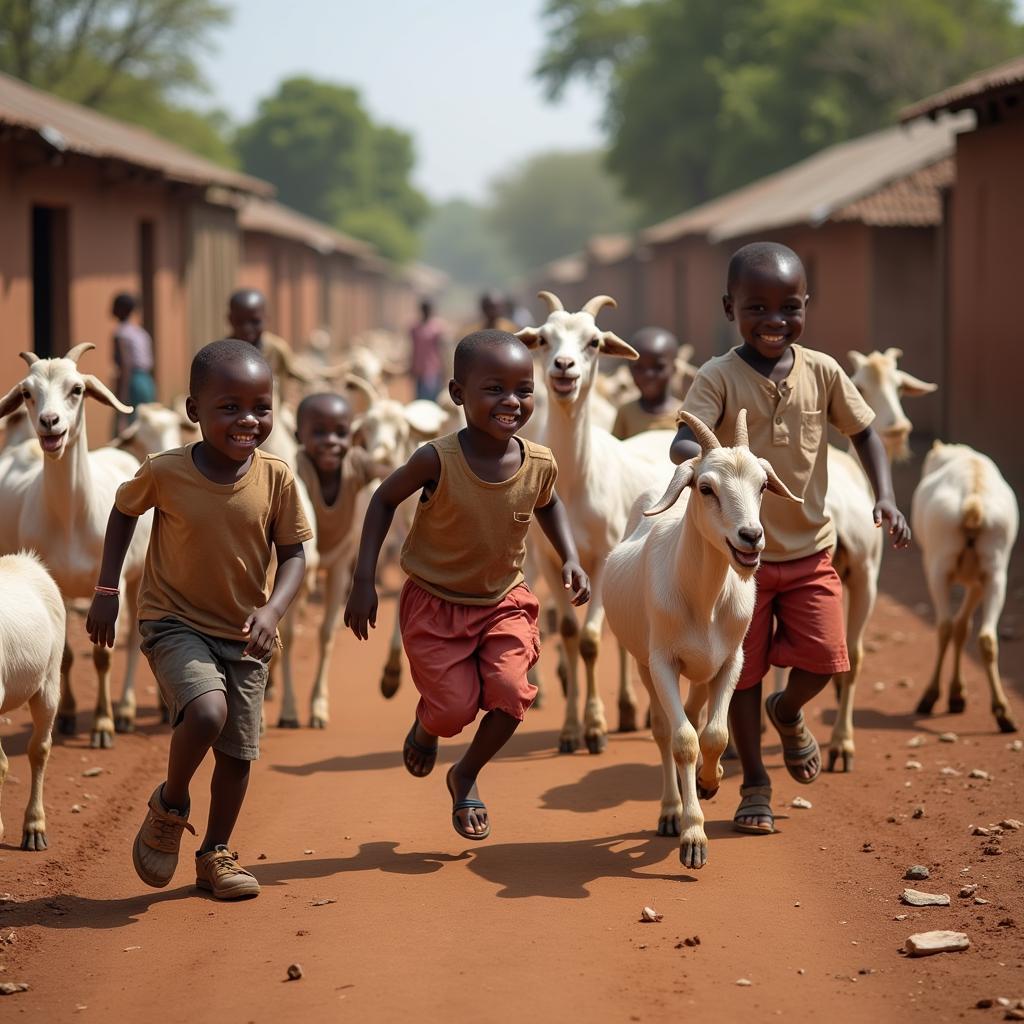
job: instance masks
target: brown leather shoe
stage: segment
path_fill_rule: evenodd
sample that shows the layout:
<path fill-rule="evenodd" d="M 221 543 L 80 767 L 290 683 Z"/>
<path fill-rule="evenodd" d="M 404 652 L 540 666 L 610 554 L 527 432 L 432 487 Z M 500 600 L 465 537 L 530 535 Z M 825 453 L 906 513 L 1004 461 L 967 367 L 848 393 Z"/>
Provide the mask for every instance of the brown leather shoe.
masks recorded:
<path fill-rule="evenodd" d="M 164 887 L 169 883 L 176 869 L 182 833 L 186 829 L 195 835 L 195 829 L 187 822 L 187 814 L 183 815 L 176 809 L 167 808 L 161 798 L 162 783 L 154 791 L 149 802 L 147 815 L 135 839 L 133 846 L 133 864 L 140 879 L 152 887 Z"/>
<path fill-rule="evenodd" d="M 196 858 L 196 887 L 212 892 L 214 898 L 226 900 L 259 896 L 260 886 L 254 875 L 239 866 L 236 854 L 231 852 L 226 846 L 220 845 Z"/>

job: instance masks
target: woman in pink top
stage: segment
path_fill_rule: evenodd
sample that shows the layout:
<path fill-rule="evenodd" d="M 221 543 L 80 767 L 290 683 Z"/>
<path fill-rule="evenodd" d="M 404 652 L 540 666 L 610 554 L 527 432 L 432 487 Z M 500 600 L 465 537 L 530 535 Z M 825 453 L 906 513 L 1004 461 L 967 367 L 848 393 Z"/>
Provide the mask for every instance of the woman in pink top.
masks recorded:
<path fill-rule="evenodd" d="M 411 328 L 412 355 L 411 370 L 415 380 L 417 399 L 435 400 L 441 388 L 442 351 L 445 335 L 445 326 L 442 320 L 433 314 L 433 305 L 430 299 L 425 299 L 420 303 L 421 321 Z"/>

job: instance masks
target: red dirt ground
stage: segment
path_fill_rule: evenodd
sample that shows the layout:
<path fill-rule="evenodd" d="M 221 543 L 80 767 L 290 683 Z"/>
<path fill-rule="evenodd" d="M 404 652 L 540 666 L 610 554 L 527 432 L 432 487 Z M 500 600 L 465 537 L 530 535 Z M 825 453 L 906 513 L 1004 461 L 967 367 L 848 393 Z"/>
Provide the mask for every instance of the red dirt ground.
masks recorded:
<path fill-rule="evenodd" d="M 890 555 L 859 694 L 856 771 L 802 787 L 789 780 L 771 736 L 768 741 L 780 831 L 771 837 L 740 836 L 729 829 L 738 794 L 733 762 L 718 797 L 707 806 L 710 865 L 695 876 L 680 870 L 675 841 L 655 836 L 659 790 L 656 748 L 647 733 L 613 736 L 604 756 L 555 754 L 562 699 L 552 692 L 480 782 L 492 812 L 493 837 L 485 843 L 464 842 L 451 830 L 443 770 L 464 749 L 461 741 L 445 744 L 436 772 L 426 780 L 411 779 L 401 767 L 400 744 L 413 715 L 414 691 L 406 678 L 396 699 L 385 703 L 376 686 L 394 601 L 385 602 L 381 626 L 368 645 L 339 641 L 332 681 L 333 719 L 326 732 L 269 730 L 234 844 L 264 886 L 259 900 L 221 905 L 192 888 L 189 835 L 177 877 L 166 890 L 147 889 L 133 873 L 129 848 L 153 786 L 162 778 L 169 732 L 157 724 L 151 678 L 144 672 L 141 728 L 108 751 L 88 750 L 86 735 L 55 745 L 47 780 L 50 851 L 24 854 L 14 846 L 27 793 L 27 713 L 0 723 L 12 770 L 3 796 L 8 837 L 0 852 L 0 981 L 27 981 L 31 990 L 0 1000 L 4 1018 L 233 1021 L 318 1020 L 488 1022 L 533 1020 L 670 1021 L 712 1008 L 716 1020 L 830 1019 L 840 1021 L 1002 1019 L 1002 1009 L 972 1010 L 980 997 L 1024 998 L 1024 831 L 1004 833 L 991 856 L 969 826 L 1024 816 L 1024 759 L 994 727 L 979 665 L 969 662 L 967 713 L 918 721 L 910 713 L 932 665 L 933 640 L 917 555 Z M 1024 578 L 1018 568 L 1004 618 L 1002 664 L 1019 720 L 1024 716 L 1022 646 Z M 971 950 L 912 961 L 898 952 L 909 933 L 939 928 L 967 931 Z M 905 885 L 952 895 L 950 908 L 904 908 L 897 899 Z M 309 691 L 315 619 L 309 617 L 296 645 L 303 697 Z M 833 718 L 831 695 L 822 695 L 811 719 L 822 741 Z M 193 792 L 193 821 L 205 821 L 207 771 Z M 78 662 L 79 707 L 87 706 L 92 690 L 86 661 Z M 911 863 L 929 866 L 930 881 L 905 884 L 902 873 Z M 614 706 L 608 658 L 602 668 L 605 701 Z M 639 923 L 645 904 L 665 915 L 661 923 Z M 986 905 L 956 896 L 971 881 Z M 811 810 L 788 809 L 797 794 L 814 802 Z M 284 980 L 292 962 L 303 965 L 301 981 Z M 968 778 L 973 767 L 991 772 L 990 782 Z M 938 743 L 944 730 L 956 730 L 957 744 Z M 906 747 L 914 734 L 927 739 L 921 748 Z M 920 772 L 904 769 L 910 757 L 923 763 Z"/>

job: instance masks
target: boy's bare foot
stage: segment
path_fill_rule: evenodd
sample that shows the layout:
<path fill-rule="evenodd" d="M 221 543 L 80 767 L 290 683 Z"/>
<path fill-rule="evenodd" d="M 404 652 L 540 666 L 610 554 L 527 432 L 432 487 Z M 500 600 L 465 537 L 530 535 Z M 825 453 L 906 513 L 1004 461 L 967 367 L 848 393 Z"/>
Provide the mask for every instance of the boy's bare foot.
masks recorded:
<path fill-rule="evenodd" d="M 483 840 L 490 834 L 490 825 L 486 805 L 480 800 L 475 780 L 468 780 L 458 775 L 456 763 L 449 770 L 446 777 L 447 786 L 453 800 L 452 823 L 456 831 L 466 839 Z"/>
<path fill-rule="evenodd" d="M 796 719 L 787 723 L 779 717 L 778 705 L 785 693 L 775 693 L 766 698 L 764 706 L 767 717 L 779 733 L 783 748 L 784 763 L 791 777 L 801 784 L 809 784 L 817 778 L 821 769 L 821 758 L 819 746 L 815 738 L 806 725 L 802 711 L 798 712 Z"/>
<path fill-rule="evenodd" d="M 774 832 L 774 816 L 770 807 L 772 789 L 770 785 L 742 786 L 740 790 L 741 801 L 734 817 L 734 827 L 737 831 L 753 834 L 770 834 Z"/>
<path fill-rule="evenodd" d="M 417 718 L 407 736 L 403 746 L 403 762 L 408 772 L 415 777 L 424 777 L 430 774 L 435 765 L 438 752 L 438 739 L 425 731 Z"/>

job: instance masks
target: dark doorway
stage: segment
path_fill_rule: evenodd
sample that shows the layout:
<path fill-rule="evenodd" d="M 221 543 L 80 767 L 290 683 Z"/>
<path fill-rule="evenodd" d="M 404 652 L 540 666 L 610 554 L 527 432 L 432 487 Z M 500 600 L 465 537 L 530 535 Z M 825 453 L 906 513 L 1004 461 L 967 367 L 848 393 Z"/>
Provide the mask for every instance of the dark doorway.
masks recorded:
<path fill-rule="evenodd" d="M 34 353 L 43 358 L 63 355 L 69 347 L 68 217 L 66 209 L 40 206 L 32 206 L 33 335 Z"/>
<path fill-rule="evenodd" d="M 155 237 L 155 226 L 152 221 L 142 220 L 139 226 L 139 267 L 141 318 L 142 325 L 154 340 L 154 353 L 156 345 L 155 272 L 156 274 Z"/>

